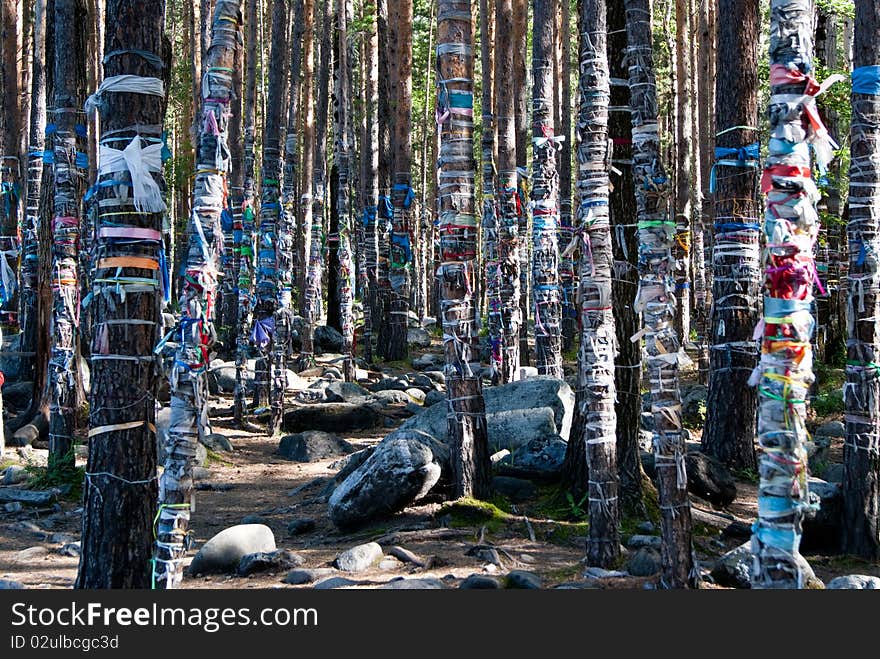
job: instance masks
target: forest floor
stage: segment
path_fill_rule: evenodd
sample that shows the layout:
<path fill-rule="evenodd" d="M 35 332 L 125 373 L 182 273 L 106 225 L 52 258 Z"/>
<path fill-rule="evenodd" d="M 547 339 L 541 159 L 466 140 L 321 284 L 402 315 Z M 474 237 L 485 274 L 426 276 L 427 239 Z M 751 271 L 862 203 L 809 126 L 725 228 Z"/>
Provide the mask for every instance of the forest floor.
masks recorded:
<path fill-rule="evenodd" d="M 361 543 L 376 541 L 386 550 L 394 545 L 406 548 L 422 558 L 423 566 L 393 560 L 356 574 L 332 572 L 356 582 L 353 588 L 375 588 L 395 578 L 438 578 L 451 588 L 473 573 L 502 577 L 511 569 L 527 570 L 540 576 L 544 587 L 651 588 L 657 585 L 659 577 L 584 578 L 584 559 L 587 525 L 579 508 L 567 499 L 556 484 L 539 485 L 536 498 L 516 506 L 500 498 L 491 505 L 427 503 L 411 507 L 393 517 L 354 532 L 340 532 L 328 521 L 326 500 L 320 493 L 336 472 L 332 459 L 300 464 L 278 456 L 278 440 L 236 429 L 232 417 L 232 398 L 220 396 L 212 401 L 213 432 L 224 434 L 234 446 L 234 452 L 210 453 L 197 481 L 196 505 L 191 524 L 196 549 L 222 529 L 247 521 L 266 524 L 273 530 L 278 548 L 289 549 L 306 560 L 301 568 L 330 568 L 338 553 Z M 64 546 L 79 539 L 81 519 L 80 502 L 68 496 L 53 507 L 6 510 L 0 503 L 0 579 L 18 581 L 27 588 L 72 588 L 79 557 Z M 718 557 L 749 539 L 741 530 L 756 518 L 756 480 L 747 474 L 739 474 L 737 499 L 725 510 L 714 510 L 710 503 L 691 496 L 695 512 L 694 545 L 704 576 Z M 296 586 L 283 583 L 286 572 L 264 572 L 246 577 L 219 575 L 186 577 L 183 588 L 309 588 L 310 584 Z M 880 567 L 842 556 L 806 555 L 819 578 L 826 582 L 837 575 L 855 573 L 880 575 Z M 9 450 L 2 468 L 10 464 L 45 464 L 46 450 Z M 380 441 L 389 428 L 350 434 L 344 438 L 360 449 Z M 495 547 L 501 565 L 465 553 L 477 544 Z M 292 536 L 287 532 L 290 521 L 309 518 L 315 521 L 314 529 Z M 620 524 L 623 545 L 632 533 L 646 520 L 624 518 Z M 842 462 L 842 440 L 835 440 L 831 450 L 831 461 Z M 739 534 L 721 533 L 733 521 L 741 521 Z M 698 440 L 702 430 L 693 427 L 690 440 Z M 633 551 L 626 550 L 621 561 L 622 570 Z M 841 417 L 834 411 L 817 422 Z M 703 587 L 719 588 L 708 581 Z"/>

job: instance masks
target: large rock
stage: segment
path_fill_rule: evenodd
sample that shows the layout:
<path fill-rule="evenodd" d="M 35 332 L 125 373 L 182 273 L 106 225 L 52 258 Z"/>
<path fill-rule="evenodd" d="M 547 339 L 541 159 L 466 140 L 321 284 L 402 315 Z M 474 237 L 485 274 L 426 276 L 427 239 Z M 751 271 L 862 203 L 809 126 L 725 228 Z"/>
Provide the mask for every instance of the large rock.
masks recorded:
<path fill-rule="evenodd" d="M 751 588 L 750 578 L 752 563 L 751 542 L 749 541 L 720 556 L 711 571 L 711 576 L 718 585 L 737 588 Z"/>
<path fill-rule="evenodd" d="M 429 333 L 420 327 L 410 327 L 407 332 L 407 342 L 409 346 L 420 348 L 428 348 L 431 344 L 431 337 Z"/>
<path fill-rule="evenodd" d="M 356 383 L 341 380 L 333 381 L 324 388 L 326 402 L 344 402 L 351 403 L 360 402 L 370 395 L 370 392 Z"/>
<path fill-rule="evenodd" d="M 356 451 L 355 447 L 335 434 L 314 430 L 285 436 L 280 441 L 279 454 L 286 459 L 298 462 L 314 462 L 330 458 L 343 456 Z"/>
<path fill-rule="evenodd" d="M 832 420 L 820 425 L 813 434 L 817 437 L 845 438 L 846 434 L 845 424 L 838 420 Z"/>
<path fill-rule="evenodd" d="M 648 577 L 658 573 L 662 566 L 660 553 L 653 549 L 648 547 L 642 547 L 635 552 L 629 559 L 627 563 L 627 570 L 632 576 L 643 577 Z"/>
<path fill-rule="evenodd" d="M 414 369 L 422 371 L 442 369 L 445 364 L 445 358 L 443 354 L 427 353 L 412 360 L 411 364 Z"/>
<path fill-rule="evenodd" d="M 371 429 L 382 425 L 384 417 L 371 407 L 365 404 L 343 403 L 323 403 L 295 407 L 284 414 L 283 423 L 284 430 L 293 433 L 302 432 L 308 430 L 321 430 L 331 432 L 345 432 L 349 431 Z"/>
<path fill-rule="evenodd" d="M 247 576 L 259 572 L 278 572 L 298 567 L 305 562 L 303 557 L 287 549 L 283 549 L 270 552 L 258 552 L 246 555 L 241 558 L 238 568 L 238 574 L 241 576 Z"/>
<path fill-rule="evenodd" d="M 317 580 L 331 575 L 337 571 L 331 568 L 324 568 L 302 569 L 293 569 L 289 572 L 283 581 L 288 584 L 295 585 L 300 585 L 312 583 Z"/>
<path fill-rule="evenodd" d="M 22 333 L 17 333 L 4 336 L 2 342 L 2 352 L 0 352 L 0 372 L 2 372 L 7 382 L 17 381 L 20 375 L 22 356 L 13 353 L 21 351 L 21 343 Z M 3 393 L 5 394 L 5 387 Z"/>
<path fill-rule="evenodd" d="M 335 560 L 335 565 L 340 571 L 355 573 L 364 571 L 376 564 L 383 558 L 383 552 L 381 546 L 374 542 L 370 542 L 350 548 L 340 553 Z"/>
<path fill-rule="evenodd" d="M 230 527 L 213 536 L 197 553 L 189 567 L 190 574 L 201 574 L 236 571 L 243 557 L 249 554 L 254 554 L 260 552 L 273 552 L 276 548 L 275 539 L 270 527 L 260 524 L 249 524 Z"/>
<path fill-rule="evenodd" d="M 699 384 L 686 385 L 681 387 L 682 412 L 682 421 L 687 425 L 698 427 L 702 427 L 705 421 L 707 400 L 708 396 L 708 389 L 705 385 Z"/>
<path fill-rule="evenodd" d="M 229 394 L 234 393 L 237 376 L 237 370 L 234 363 L 223 363 L 211 369 L 215 377 L 217 386 L 221 392 Z M 252 370 L 247 370 L 244 381 L 245 388 L 246 392 L 253 392 L 253 387 L 254 376 Z"/>
<path fill-rule="evenodd" d="M 427 577 L 425 578 L 415 578 L 407 579 L 405 578 L 395 579 L 386 583 L 379 588 L 383 589 L 411 589 L 415 590 L 432 589 L 445 589 L 446 585 L 441 580 L 436 578 Z"/>
<path fill-rule="evenodd" d="M 552 478 L 560 473 L 565 459 L 567 444 L 562 438 L 556 435 L 552 435 L 545 437 L 532 439 L 527 444 L 514 447 L 510 454 L 501 459 L 498 466 L 506 472 L 528 477 L 543 478 Z M 504 446 L 492 447 L 493 452 L 508 447 Z"/>
<path fill-rule="evenodd" d="M 313 336 L 315 347 L 326 353 L 327 352 L 340 353 L 343 348 L 343 337 L 336 329 L 331 327 L 322 325 L 315 328 Z"/>
<path fill-rule="evenodd" d="M 399 511 L 426 494 L 439 480 L 441 469 L 431 449 L 412 433 L 399 432 L 381 442 L 363 464 L 353 471 L 334 491 L 329 500 L 329 514 L 334 524 L 341 527 L 354 526 L 378 517 Z"/>
<path fill-rule="evenodd" d="M 873 589 L 880 590 L 880 577 L 865 575 L 846 575 L 837 577 L 827 584 L 826 589 Z"/>
<path fill-rule="evenodd" d="M 737 495 L 735 479 L 726 466 L 714 457 L 698 452 L 689 452 L 685 458 L 689 491 L 705 499 L 714 505 L 720 507 L 725 507 L 734 501 Z"/>
<path fill-rule="evenodd" d="M 33 397 L 33 383 L 29 381 L 15 382 L 8 379 L 2 388 L 2 393 L 4 406 L 19 411 L 25 411 L 30 404 Z"/>

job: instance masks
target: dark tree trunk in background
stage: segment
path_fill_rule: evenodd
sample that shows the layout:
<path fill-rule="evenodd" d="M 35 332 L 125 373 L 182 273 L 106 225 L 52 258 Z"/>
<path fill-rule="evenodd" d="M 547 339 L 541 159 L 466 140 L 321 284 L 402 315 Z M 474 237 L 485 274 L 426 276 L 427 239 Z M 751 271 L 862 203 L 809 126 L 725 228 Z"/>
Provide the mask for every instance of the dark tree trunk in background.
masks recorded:
<path fill-rule="evenodd" d="M 54 303 L 52 322 L 52 353 L 50 361 L 49 382 L 50 399 L 49 468 L 62 469 L 72 467 L 74 462 L 72 449 L 76 419 L 77 355 L 80 293 L 78 271 L 78 254 L 81 214 L 82 180 L 89 165 L 78 154 L 85 154 L 84 130 L 76 128 L 86 123 L 80 109 L 85 98 L 86 71 L 85 67 L 87 10 L 84 0 L 55 0 L 55 50 L 66 55 L 55 59 L 54 87 L 53 179 L 54 216 L 52 222 L 53 247 L 52 280 Z"/>
<path fill-rule="evenodd" d="M 693 174 L 691 166 L 692 131 L 690 88 L 692 83 L 689 62 L 689 0 L 675 0 L 675 13 L 676 31 L 675 50 L 676 54 L 675 99 L 676 185 L 674 203 L 676 227 L 676 241 L 673 251 L 676 262 L 676 291 L 678 306 L 675 322 L 681 346 L 688 345 L 690 329 L 690 259 L 692 210 L 690 195 L 690 187 Z"/>
<path fill-rule="evenodd" d="M 391 88 L 391 113 L 394 117 L 392 136 L 393 157 L 391 198 L 393 210 L 389 264 L 390 293 L 388 307 L 385 311 L 389 330 L 387 359 L 392 361 L 406 359 L 408 354 L 407 337 L 410 289 L 412 281 L 412 251 L 409 233 L 413 196 L 411 172 L 412 148 L 411 142 L 412 82 L 412 35 L 413 5 L 412 0 L 388 0 L 389 20 L 388 33 L 388 53 Z"/>
<path fill-rule="evenodd" d="M 105 259 L 136 257 L 158 263 L 161 248 L 162 209 L 149 206 L 137 213 L 132 199 L 117 200 L 117 188 L 111 187 L 98 192 L 98 204 L 113 208 L 113 223 L 99 220 L 93 258 L 94 271 L 91 303 L 95 329 L 92 347 L 89 447 L 83 502 L 81 553 L 76 588 L 146 588 L 150 586 L 150 561 L 157 493 L 154 406 L 158 377 L 153 351 L 157 343 L 162 293 L 160 270 L 102 264 Z M 157 55 L 165 63 L 158 68 L 135 53 L 123 52 L 109 58 L 104 66 L 104 80 L 124 74 L 163 79 L 166 84 L 170 78 L 171 47 L 164 38 L 164 2 L 144 3 L 137 0 L 107 0 L 105 52 L 139 50 Z M 163 96 L 124 92 L 105 92 L 100 106 L 103 149 L 148 149 L 161 139 L 166 100 Z M 137 227 L 146 238 L 133 242 L 119 239 L 119 227 Z M 98 180 L 130 179 L 130 172 L 107 172 L 103 162 Z M 161 170 L 143 176 L 163 188 Z"/>
<path fill-rule="evenodd" d="M 377 16 L 378 44 L 377 56 L 378 60 L 378 170 L 379 186 L 377 231 L 378 271 L 379 284 L 376 299 L 376 305 L 373 310 L 374 326 L 377 330 L 377 351 L 385 360 L 388 356 L 390 334 L 388 308 L 390 297 L 389 265 L 390 229 L 393 212 L 391 204 L 392 172 L 393 166 L 392 143 L 392 134 L 395 118 L 393 114 L 391 101 L 392 89 L 389 71 L 389 0 L 377 0 L 376 6 Z"/>
<path fill-rule="evenodd" d="M 495 78 L 497 82 L 495 98 L 495 110 L 497 129 L 497 196 L 499 209 L 495 239 L 497 246 L 497 258 L 494 269 L 490 264 L 487 278 L 496 280 L 487 287 L 498 290 L 501 337 L 501 359 L 493 378 L 496 382 L 505 383 L 518 379 L 520 362 L 519 351 L 519 329 L 523 319 L 520 307 L 520 282 L 518 204 L 515 119 L 516 104 L 515 91 L 511 82 L 514 77 L 514 53 L 508 38 L 513 32 L 514 18 L 511 0 L 496 0 Z"/>
<path fill-rule="evenodd" d="M 715 230 L 712 264 L 713 280 L 710 345 L 710 363 L 706 426 L 702 439 L 702 450 L 734 468 L 755 470 L 757 465 L 754 446 L 757 392 L 747 383 L 757 362 L 756 346 L 752 336 L 759 319 L 761 305 L 760 288 L 761 284 L 760 209 L 758 201 L 758 132 L 747 127 L 757 127 L 759 9 L 757 0 L 720 0 L 719 13 L 725 17 L 735 10 L 740 20 L 721 20 L 718 32 L 718 56 L 720 62 L 742 61 L 743 67 L 720 66 L 716 83 L 715 131 L 718 154 L 713 165 Z"/>
<path fill-rule="evenodd" d="M 851 140 L 850 199 L 847 235 L 851 247 L 849 262 L 849 293 L 851 316 L 848 330 L 845 398 L 847 435 L 844 449 L 843 516 L 843 551 L 874 561 L 880 560 L 880 441 L 877 436 L 880 419 L 880 377 L 876 365 L 880 359 L 880 341 L 876 319 L 880 313 L 880 296 L 878 292 L 878 262 L 876 254 L 871 251 L 862 260 L 859 245 L 875 244 L 878 233 L 877 209 L 880 199 L 880 90 L 876 72 L 880 62 L 880 7 L 873 0 L 855 0 L 855 31 L 853 49 L 853 74 Z M 860 82 L 865 78 L 872 72 L 874 83 Z"/>
<path fill-rule="evenodd" d="M 687 478 L 685 470 L 685 443 L 682 436 L 681 403 L 678 379 L 678 355 L 680 347 L 674 325 L 676 302 L 672 252 L 675 241 L 675 221 L 667 216 L 668 182 L 661 162 L 655 74 L 649 4 L 648 0 L 626 0 L 630 87 L 633 134 L 633 169 L 638 215 L 640 285 L 636 307 L 643 315 L 647 370 L 650 384 L 651 408 L 654 418 L 654 451 L 660 499 L 663 567 L 661 584 L 667 588 L 682 588 L 695 584 L 696 576 L 693 560 L 690 505 L 687 493 Z"/>
<path fill-rule="evenodd" d="M 529 96 L 527 75 L 528 19 L 528 0 L 513 0 L 513 36 L 512 43 L 514 62 L 514 78 L 508 82 L 513 84 L 516 144 L 517 186 L 520 199 L 517 209 L 517 219 L 519 239 L 520 314 L 522 319 L 519 329 L 520 343 L 520 365 L 530 365 L 528 335 L 528 322 L 530 307 L 529 285 L 531 266 L 530 257 L 528 193 L 528 146 L 530 137 L 528 103 Z M 548 29 L 552 29 L 552 21 Z"/>
<path fill-rule="evenodd" d="M 559 143 L 555 137 L 554 113 L 556 97 L 553 72 L 554 54 L 554 28 L 556 0 L 535 0 L 533 7 L 534 22 L 532 67 L 533 73 L 533 101 L 532 130 L 534 151 L 531 187 L 531 200 L 533 204 L 533 237 L 532 272 L 535 326 L 535 350 L 538 373 L 561 379 L 563 375 L 561 347 L 561 299 L 558 276 L 559 264 L 559 248 L 557 242 L 559 210 L 558 197 L 558 175 L 556 167 L 556 157 Z"/>
<path fill-rule="evenodd" d="M 641 387 L 641 345 L 629 339 L 641 328 L 639 315 L 634 310 L 639 281 L 637 264 L 638 236 L 636 228 L 636 210 L 632 166 L 632 128 L 626 52 L 627 42 L 624 0 L 609 0 L 607 7 L 608 45 L 607 49 L 610 74 L 609 136 L 613 145 L 612 165 L 621 173 L 611 178 L 613 186 L 609 199 L 610 215 L 614 233 L 613 247 L 614 253 L 612 296 L 618 353 L 615 362 L 615 387 L 617 395 L 615 410 L 617 425 L 617 461 L 618 465 L 620 509 L 633 516 L 644 516 L 643 483 L 639 442 L 640 421 L 642 408 Z"/>
<path fill-rule="evenodd" d="M 454 338 L 445 342 L 447 397 L 447 420 L 453 468 L 453 495 L 487 498 L 491 492 L 489 450 L 481 379 L 471 371 L 474 303 L 472 283 L 476 277 L 475 260 L 477 248 L 477 210 L 474 185 L 473 134 L 473 88 L 474 66 L 472 19 L 469 0 L 440 0 L 438 10 L 438 80 L 442 82 L 438 104 L 441 120 L 440 173 L 447 191 L 440 199 L 440 269 L 441 297 L 440 320 L 445 334 Z"/>
<path fill-rule="evenodd" d="M 251 350 L 251 333 L 256 253 L 255 199 L 256 195 L 255 163 L 256 86 L 257 42 L 258 0 L 247 0 L 246 66 L 243 117 L 244 148 L 242 177 L 243 185 L 241 208 L 241 233 L 236 243 L 237 257 L 236 265 L 238 298 L 236 349 L 236 381 L 234 391 L 234 417 L 240 428 L 247 425 L 248 407 L 246 398 L 247 360 Z"/>
<path fill-rule="evenodd" d="M 561 42 L 562 58 L 561 65 L 562 97 L 560 129 L 558 133 L 565 136 L 559 153 L 560 201 L 560 224 L 559 241 L 560 249 L 564 250 L 572 240 L 572 150 L 573 140 L 571 126 L 572 107 L 571 94 L 571 38 L 570 23 L 571 19 L 570 2 L 566 0 L 559 0 L 562 7 L 561 16 L 561 33 L 557 36 Z M 572 349 L 577 332 L 578 312 L 574 301 L 575 281 L 575 257 L 571 255 L 561 258 L 559 276 L 563 299 L 562 317 L 563 353 Z"/>
<path fill-rule="evenodd" d="M 17 0 L 2 0 L 0 22 L 2 53 L 0 60 L 0 78 L 2 85 L 3 110 L 0 119 L 1 130 L 0 135 L 0 196 L 0 264 L 6 274 L 0 281 L 0 325 L 5 336 L 19 332 L 19 302 L 17 277 L 21 252 L 18 223 L 19 219 L 23 156 L 20 152 L 21 126 L 19 52 L 21 44 L 17 26 Z"/>
<path fill-rule="evenodd" d="M 365 8 L 370 14 L 366 16 L 367 30 L 364 36 L 365 127 L 361 144 L 362 184 L 364 192 L 363 227 L 364 240 L 362 257 L 366 273 L 366 289 L 362 297 L 364 320 L 362 332 L 363 338 L 363 358 L 369 365 L 373 360 L 373 333 L 377 322 L 381 322 L 381 317 L 376 315 L 378 301 L 379 279 L 379 261 L 378 246 L 379 224 L 378 210 L 379 180 L 378 176 L 379 154 L 378 91 L 379 82 L 378 37 L 375 12 Z"/>

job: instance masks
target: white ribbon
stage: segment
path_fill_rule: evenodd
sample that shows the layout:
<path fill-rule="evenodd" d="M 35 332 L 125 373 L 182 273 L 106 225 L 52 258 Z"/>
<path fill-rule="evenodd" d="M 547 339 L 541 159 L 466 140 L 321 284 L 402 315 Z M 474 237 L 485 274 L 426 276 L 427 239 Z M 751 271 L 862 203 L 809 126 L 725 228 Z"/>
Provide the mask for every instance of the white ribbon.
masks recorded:
<path fill-rule="evenodd" d="M 158 78 L 126 74 L 106 78 L 101 84 L 95 93 L 88 98 L 84 106 L 86 113 L 90 114 L 102 104 L 103 95 L 107 92 L 128 93 L 134 93 L 165 97 L 164 82 Z"/>
<path fill-rule="evenodd" d="M 135 137 L 124 150 L 118 150 L 104 145 L 100 146 L 100 164 L 99 175 L 128 171 L 131 176 L 134 195 L 134 206 L 139 213 L 152 213 L 165 211 L 166 207 L 158 184 L 150 174 L 162 172 L 162 143 L 156 143 L 141 149 L 141 138 Z"/>

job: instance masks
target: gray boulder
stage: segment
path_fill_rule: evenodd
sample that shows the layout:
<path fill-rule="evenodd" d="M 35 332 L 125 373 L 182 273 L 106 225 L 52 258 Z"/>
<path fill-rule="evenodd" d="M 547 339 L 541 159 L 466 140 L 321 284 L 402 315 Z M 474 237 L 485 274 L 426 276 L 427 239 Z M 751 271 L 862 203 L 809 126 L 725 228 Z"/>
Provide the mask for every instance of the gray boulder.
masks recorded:
<path fill-rule="evenodd" d="M 0 352 L 0 370 L 4 375 L 7 382 L 12 382 L 18 379 L 21 375 L 21 362 L 22 356 L 9 353 L 21 352 L 21 346 L 22 332 L 14 334 L 9 334 L 2 339 L 2 352 Z M 6 390 L 4 386 L 3 392 L 5 397 Z"/>
<path fill-rule="evenodd" d="M 375 518 L 396 512 L 425 495 L 439 481 L 441 469 L 431 449 L 416 437 L 416 433 L 399 431 L 381 442 L 367 459 L 340 483 L 329 499 L 329 515 L 334 524 L 340 527 L 356 526 Z"/>
<path fill-rule="evenodd" d="M 200 437 L 200 441 L 205 447 L 218 452 L 230 452 L 234 450 L 233 445 L 227 437 L 219 433 L 214 433 Z"/>
<path fill-rule="evenodd" d="M 14 485 L 22 483 L 29 479 L 29 475 L 27 471 L 23 466 L 17 465 L 11 465 L 3 471 L 2 485 Z"/>
<path fill-rule="evenodd" d="M 685 425 L 689 425 L 697 427 L 702 427 L 705 421 L 706 407 L 708 395 L 708 387 L 701 384 L 686 385 L 681 387 L 682 413 L 682 420 Z"/>
<path fill-rule="evenodd" d="M 411 363 L 413 368 L 420 371 L 435 370 L 441 369 L 445 364 L 445 358 L 443 354 L 430 353 L 426 353 L 413 359 Z"/>
<path fill-rule="evenodd" d="M 250 524 L 246 525 L 237 525 L 226 529 L 217 534 L 205 543 L 194 558 L 189 568 L 190 575 L 223 572 L 232 572 L 236 570 L 244 556 L 260 552 L 273 552 L 276 548 L 275 539 L 270 527 L 260 524 Z"/>
<path fill-rule="evenodd" d="M 523 570 L 513 570 L 506 576 L 505 583 L 507 588 L 514 589 L 541 589 L 542 585 L 542 581 L 540 577 L 534 573 Z"/>
<path fill-rule="evenodd" d="M 210 370 L 214 375 L 218 389 L 222 392 L 229 394 L 233 393 L 236 385 L 237 371 L 236 366 L 232 363 L 224 363 Z M 244 381 L 245 390 L 249 392 L 253 391 L 253 384 L 254 378 L 252 370 L 247 369 Z"/>
<path fill-rule="evenodd" d="M 820 425 L 813 434 L 817 437 L 845 438 L 846 434 L 845 424 L 838 420 L 832 420 Z"/>
<path fill-rule="evenodd" d="M 353 382 L 347 382 L 343 380 L 338 380 L 330 383 L 325 389 L 325 398 L 327 402 L 344 402 L 349 403 L 360 402 L 370 395 L 370 392 L 363 387 Z"/>
<path fill-rule="evenodd" d="M 6 579 L 0 579 L 0 590 L 11 590 L 24 589 L 24 585 L 20 582 Z"/>
<path fill-rule="evenodd" d="M 865 575 L 846 575 L 834 578 L 826 587 L 828 589 L 871 589 L 880 590 L 880 577 Z"/>
<path fill-rule="evenodd" d="M 248 576 L 257 572 L 266 572 L 270 571 L 277 572 L 284 570 L 288 570 L 302 565 L 305 561 L 303 557 L 287 549 L 283 549 L 270 552 L 258 552 L 246 555 L 241 558 L 238 568 L 238 574 L 241 576 Z"/>
<path fill-rule="evenodd" d="M 364 571 L 376 564 L 383 558 L 383 552 L 381 546 L 374 542 L 370 542 L 353 547 L 340 553 L 335 560 L 335 567 L 342 571 L 355 573 Z"/>
<path fill-rule="evenodd" d="M 648 577 L 658 573 L 662 566 L 660 554 L 654 549 L 647 547 L 642 547 L 635 552 L 629 559 L 627 563 L 627 570 L 632 576 L 641 577 Z"/>
<path fill-rule="evenodd" d="M 717 585 L 738 588 L 751 588 L 750 578 L 752 565 L 751 542 L 748 541 L 729 551 L 717 559 L 711 571 L 711 575 Z"/>
<path fill-rule="evenodd" d="M 440 579 L 434 578 L 411 578 L 413 579 L 400 578 L 388 582 L 381 586 L 381 589 L 410 589 L 414 590 L 437 589 L 446 589 L 445 585 Z"/>
<path fill-rule="evenodd" d="M 430 407 L 436 404 L 441 403 L 445 404 L 446 398 L 446 392 L 434 390 L 427 393 L 425 399 L 424 404 L 423 402 L 424 407 Z"/>
<path fill-rule="evenodd" d="M 412 401 L 404 389 L 389 389 L 387 390 L 381 390 L 374 392 L 371 396 L 371 400 L 381 407 L 393 405 L 405 405 Z"/>
<path fill-rule="evenodd" d="M 407 332 L 407 342 L 409 346 L 422 349 L 431 346 L 431 336 L 427 331 L 419 327 L 410 327 Z"/>
<path fill-rule="evenodd" d="M 470 575 L 459 584 L 459 589 L 500 589 L 501 587 L 499 580 L 493 577 L 474 573 Z"/>
<path fill-rule="evenodd" d="M 343 337 L 336 329 L 331 327 L 322 325 L 315 328 L 314 333 L 314 346 L 324 352 L 340 353 L 343 348 Z"/>
<path fill-rule="evenodd" d="M 300 585 L 312 583 L 324 577 L 328 577 L 337 571 L 331 568 L 320 568 L 306 569 L 300 568 L 292 570 L 288 573 L 283 581 L 288 584 L 295 585 Z"/>
<path fill-rule="evenodd" d="M 384 418 L 373 408 L 365 404 L 341 403 L 321 403 L 310 405 L 298 406 L 285 413 L 283 420 L 283 428 L 290 433 L 296 433 L 311 430 L 321 430 L 331 432 L 343 432 L 369 429 L 381 426 Z"/>
<path fill-rule="evenodd" d="M 559 474 L 564 462 L 567 444 L 561 437 L 553 435 L 547 437 L 533 439 L 526 444 L 516 447 L 498 463 L 502 471 L 528 477 L 543 478 L 552 478 Z M 508 447 L 492 447 L 493 451 Z"/>
<path fill-rule="evenodd" d="M 359 585 L 359 582 L 342 577 L 331 577 L 329 578 L 314 584 L 313 588 L 322 590 L 325 589 L 340 589 Z"/>
<path fill-rule="evenodd" d="M 308 463 L 346 455 L 356 451 L 355 447 L 335 434 L 316 430 L 312 430 L 285 436 L 280 441 L 278 453 L 286 459 L 298 462 Z"/>
<path fill-rule="evenodd" d="M 714 457 L 698 452 L 688 452 L 685 458 L 689 491 L 705 499 L 714 505 L 720 507 L 725 507 L 734 501 L 737 495 L 736 483 L 734 477 L 726 466 Z"/>
<path fill-rule="evenodd" d="M 315 529 L 316 525 L 316 521 L 312 518 L 298 518 L 300 519 L 295 519 L 288 523 L 287 530 L 289 535 L 297 535 L 309 532 Z"/>
<path fill-rule="evenodd" d="M 16 382 L 8 378 L 6 382 L 2 387 L 2 394 L 5 407 L 13 408 L 17 411 L 23 411 L 29 406 L 33 396 L 33 383 L 29 381 Z"/>

